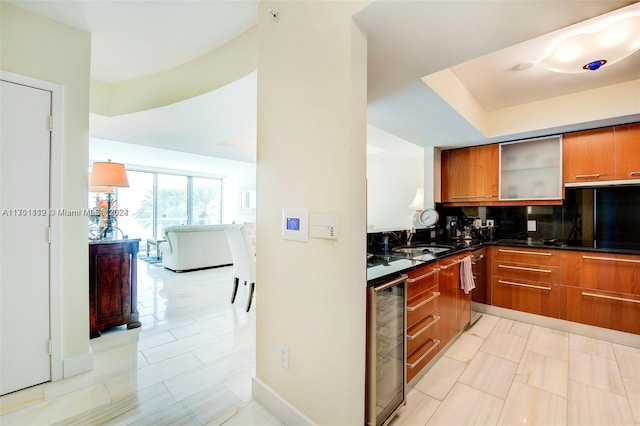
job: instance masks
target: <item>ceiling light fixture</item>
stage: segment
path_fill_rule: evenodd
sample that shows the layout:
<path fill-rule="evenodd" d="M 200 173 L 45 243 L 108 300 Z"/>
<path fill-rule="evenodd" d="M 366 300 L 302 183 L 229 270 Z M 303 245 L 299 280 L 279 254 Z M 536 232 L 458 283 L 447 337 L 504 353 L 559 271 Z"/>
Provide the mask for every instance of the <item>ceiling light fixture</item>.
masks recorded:
<path fill-rule="evenodd" d="M 561 73 L 577 73 L 597 70 L 607 63 L 608 67 L 628 57 L 640 49 L 640 2 L 622 12 L 618 11 L 588 20 L 568 28 L 550 47 L 545 58 L 539 61 L 540 65 L 548 70 Z"/>
<path fill-rule="evenodd" d="M 602 59 L 600 60 L 594 61 L 584 65 L 583 68 L 585 70 L 589 70 L 594 71 L 599 69 L 599 68 L 607 63 L 607 60 Z"/>

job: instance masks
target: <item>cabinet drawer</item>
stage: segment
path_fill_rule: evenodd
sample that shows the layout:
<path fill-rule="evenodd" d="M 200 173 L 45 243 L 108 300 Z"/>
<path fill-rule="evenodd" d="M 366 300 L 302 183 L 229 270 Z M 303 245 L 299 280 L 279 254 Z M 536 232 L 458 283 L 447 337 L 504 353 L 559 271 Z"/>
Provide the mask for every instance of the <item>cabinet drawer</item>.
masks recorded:
<path fill-rule="evenodd" d="M 407 382 L 408 382 L 420 372 L 429 361 L 431 361 L 442 347 L 440 339 L 434 338 L 436 339 L 430 339 L 425 342 L 415 351 L 407 356 L 406 370 Z"/>
<path fill-rule="evenodd" d="M 494 276 L 492 279 L 493 295 L 493 305 L 525 312 L 557 318 L 559 307 L 559 286 L 554 284 L 534 282 L 522 280 L 508 279 Z"/>
<path fill-rule="evenodd" d="M 411 326 L 418 321 L 437 310 L 438 304 L 438 299 L 441 295 L 438 291 L 438 286 L 434 286 L 426 291 L 412 298 L 407 300 L 407 327 Z"/>
<path fill-rule="evenodd" d="M 493 275 L 506 278 L 507 279 L 514 279 L 552 283 L 560 283 L 560 268 L 555 266 L 543 266 L 504 262 L 493 262 Z"/>
<path fill-rule="evenodd" d="M 439 315 L 432 314 L 425 317 L 412 326 L 407 328 L 407 355 L 409 356 L 419 349 L 429 340 L 438 338 L 438 327 L 440 319 Z"/>
<path fill-rule="evenodd" d="M 560 311 L 560 318 L 571 321 L 632 333 L 640 334 L 640 296 L 567 286 L 562 286 L 562 301 Z"/>
<path fill-rule="evenodd" d="M 493 260 L 499 262 L 511 262 L 542 266 L 560 266 L 560 254 L 558 250 L 532 248 L 526 247 L 495 246 L 497 247 L 493 247 Z"/>
<path fill-rule="evenodd" d="M 605 254 L 590 252 L 568 252 L 562 254 L 562 283 L 567 285 L 629 294 L 640 295 L 640 256 L 616 254 Z"/>
<path fill-rule="evenodd" d="M 426 268 L 422 268 L 416 271 L 412 271 L 408 274 L 408 278 L 406 286 L 407 298 L 411 299 L 423 293 L 438 283 L 438 267 L 436 266 Z"/>

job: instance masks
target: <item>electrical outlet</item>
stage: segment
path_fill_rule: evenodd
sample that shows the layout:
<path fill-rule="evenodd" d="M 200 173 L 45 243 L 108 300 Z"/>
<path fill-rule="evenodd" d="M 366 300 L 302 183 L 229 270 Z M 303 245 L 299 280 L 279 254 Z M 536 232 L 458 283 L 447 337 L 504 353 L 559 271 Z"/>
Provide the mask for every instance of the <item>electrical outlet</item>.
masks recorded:
<path fill-rule="evenodd" d="M 284 369 L 288 369 L 289 359 L 289 350 L 288 346 L 283 344 L 280 348 L 280 366 Z"/>
<path fill-rule="evenodd" d="M 530 232 L 535 232 L 537 229 L 537 225 L 535 220 L 528 220 L 527 223 L 527 231 Z"/>

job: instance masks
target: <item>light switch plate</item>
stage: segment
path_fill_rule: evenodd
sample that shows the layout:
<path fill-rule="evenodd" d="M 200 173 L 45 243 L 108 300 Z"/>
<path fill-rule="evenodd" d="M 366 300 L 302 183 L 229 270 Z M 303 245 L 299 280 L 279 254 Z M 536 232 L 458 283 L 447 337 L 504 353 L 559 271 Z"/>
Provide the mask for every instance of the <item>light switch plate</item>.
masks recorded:
<path fill-rule="evenodd" d="M 332 239 L 334 240 L 338 238 L 338 216 L 334 214 L 320 215 L 315 214 L 310 216 L 310 236 L 313 238 Z"/>

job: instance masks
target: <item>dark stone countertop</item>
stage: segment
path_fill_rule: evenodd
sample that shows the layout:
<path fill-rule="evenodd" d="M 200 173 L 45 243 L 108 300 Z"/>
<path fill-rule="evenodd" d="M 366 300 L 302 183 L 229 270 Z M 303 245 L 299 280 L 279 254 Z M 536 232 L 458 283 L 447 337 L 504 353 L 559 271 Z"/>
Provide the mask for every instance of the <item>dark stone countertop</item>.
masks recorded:
<path fill-rule="evenodd" d="M 599 247 L 592 242 L 576 241 L 548 241 L 521 239 L 499 239 L 492 241 L 471 240 L 466 242 L 459 241 L 435 242 L 431 244 L 416 244 L 415 246 L 425 247 L 430 246 L 450 246 L 451 250 L 437 254 L 425 254 L 415 257 L 411 257 L 407 254 L 399 253 L 392 250 L 382 253 L 375 253 L 367 259 L 367 286 L 375 286 L 394 277 L 442 258 L 468 250 L 473 250 L 492 245 L 570 250 L 589 251 L 603 253 L 640 255 L 640 241 L 635 248 L 633 244 L 626 244 L 622 247 L 609 244 L 604 247 Z"/>

